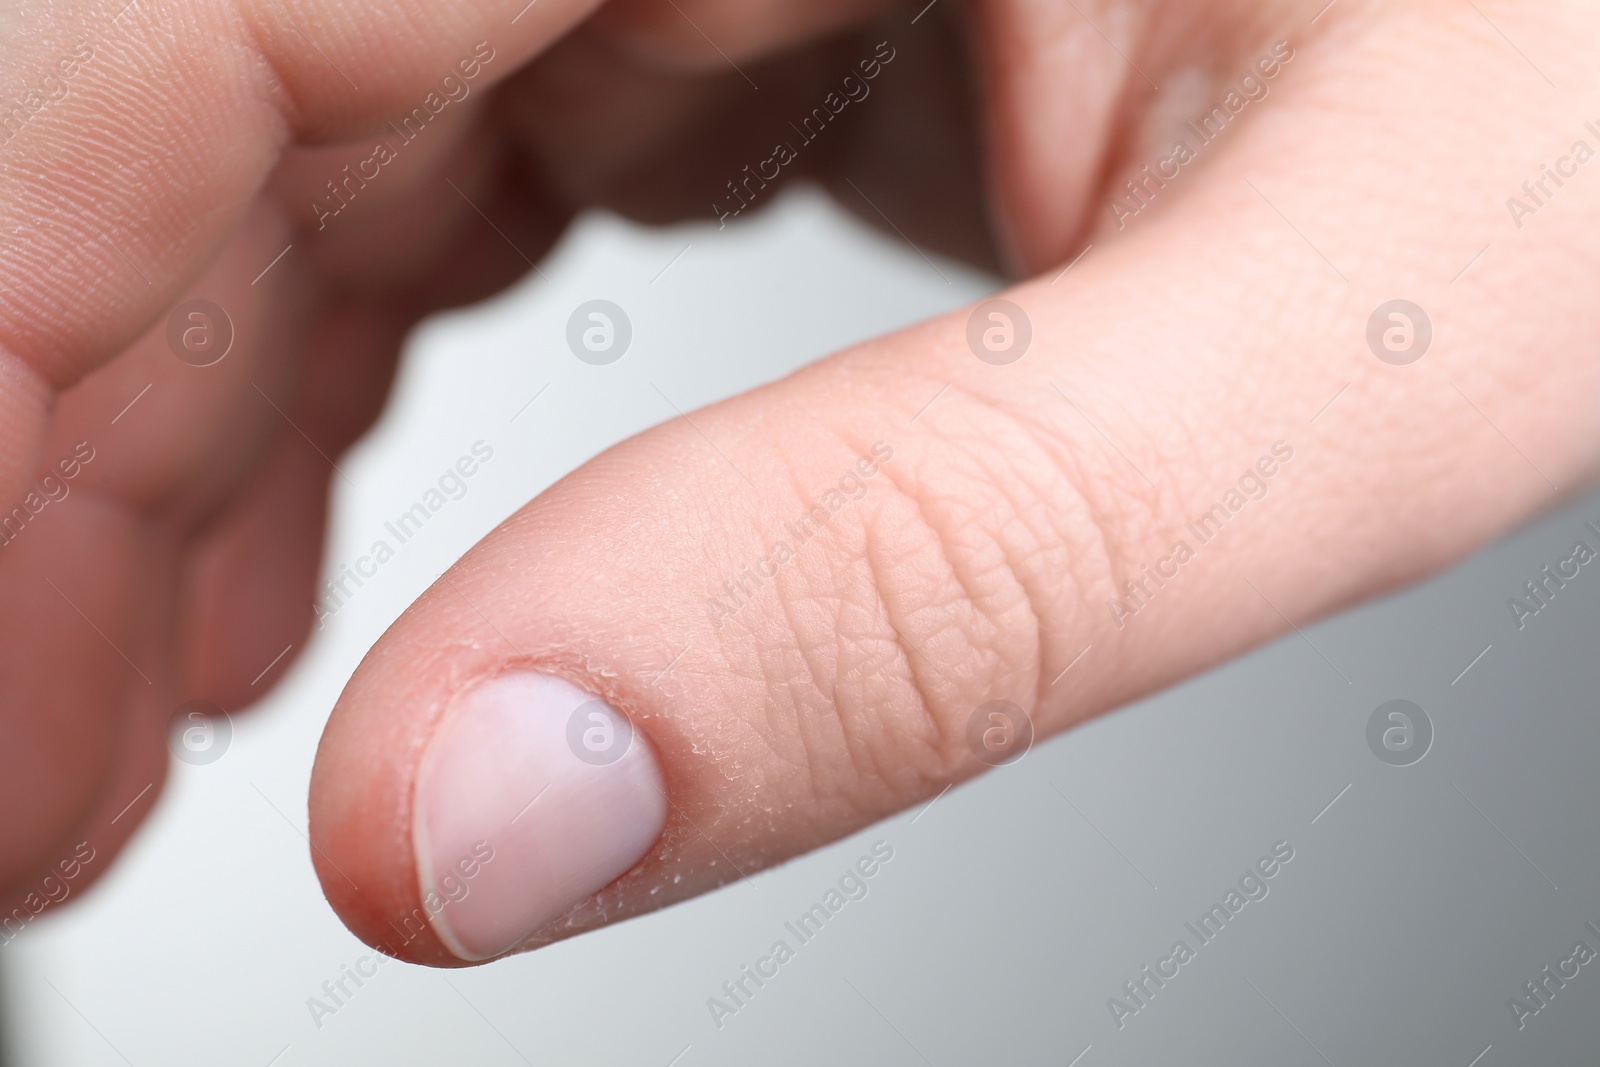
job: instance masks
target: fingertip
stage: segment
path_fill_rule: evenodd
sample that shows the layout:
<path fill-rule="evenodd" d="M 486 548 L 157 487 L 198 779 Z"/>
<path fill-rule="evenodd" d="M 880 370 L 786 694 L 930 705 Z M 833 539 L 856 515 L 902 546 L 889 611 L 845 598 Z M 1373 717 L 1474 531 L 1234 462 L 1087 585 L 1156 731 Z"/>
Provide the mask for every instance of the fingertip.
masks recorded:
<path fill-rule="evenodd" d="M 407 738 L 395 747 L 395 736 L 362 746 L 364 752 L 397 751 L 397 758 L 351 764 L 348 736 L 331 729 L 325 737 L 313 782 L 312 833 L 314 861 L 329 901 L 358 937 L 401 958 L 438 967 L 484 962 L 510 952 L 626 873 L 651 851 L 666 825 L 669 804 L 658 757 L 623 712 L 565 679 L 521 668 L 467 684 L 420 728 L 404 727 Z"/>
<path fill-rule="evenodd" d="M 668 804 L 657 758 L 623 712 L 560 677 L 517 669 L 473 685 L 459 696 L 429 741 L 417 768 L 412 833 L 420 899 L 437 937 L 461 960 L 480 961 L 504 954 L 630 869 L 647 854 L 664 829 Z"/>

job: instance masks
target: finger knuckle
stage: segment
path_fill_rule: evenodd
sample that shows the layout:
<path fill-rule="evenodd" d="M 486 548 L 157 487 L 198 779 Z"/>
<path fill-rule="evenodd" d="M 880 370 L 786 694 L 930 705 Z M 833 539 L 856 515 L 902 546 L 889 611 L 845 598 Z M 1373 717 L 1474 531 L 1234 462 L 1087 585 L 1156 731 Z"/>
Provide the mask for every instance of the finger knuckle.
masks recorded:
<path fill-rule="evenodd" d="M 887 446 L 894 458 L 880 464 L 880 478 L 827 523 L 824 551 L 799 550 L 774 599 L 788 637 L 787 653 L 768 658 L 770 710 L 786 723 L 820 802 L 844 802 L 869 815 L 882 814 L 985 767 L 968 747 L 967 724 L 977 706 L 1001 698 L 1036 716 L 1044 706 L 1046 732 L 1059 724 L 1060 712 L 1048 699 L 1050 675 L 1077 652 L 1090 593 L 1104 588 L 1115 569 L 1124 507 L 1102 467 L 1052 430 L 974 399 L 959 417 L 945 419 L 937 433 L 921 433 Z"/>

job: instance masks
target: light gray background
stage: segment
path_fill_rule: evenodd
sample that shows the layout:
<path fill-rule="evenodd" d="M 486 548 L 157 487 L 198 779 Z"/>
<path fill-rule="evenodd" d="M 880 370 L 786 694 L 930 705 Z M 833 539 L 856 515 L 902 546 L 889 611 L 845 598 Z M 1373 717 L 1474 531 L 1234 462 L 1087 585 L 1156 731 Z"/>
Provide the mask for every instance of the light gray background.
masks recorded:
<path fill-rule="evenodd" d="M 521 503 L 605 446 L 674 414 L 654 385 L 684 411 L 768 380 L 845 344 L 969 301 L 996 284 L 859 227 L 816 194 L 799 190 L 747 225 L 644 231 L 598 216 L 579 225 L 536 278 L 486 305 L 428 323 L 411 342 L 392 410 L 342 466 L 355 488 L 338 483 L 329 559 L 347 563 L 476 439 L 492 442 L 496 459 L 320 632 L 280 688 L 235 726 L 234 746 L 213 766 L 175 766 L 166 795 L 115 871 L 77 905 L 38 922 L 1 952 L 16 1062 L 30 1065 L 585 1064 L 1079 1064 L 1473 1064 L 1594 1062 L 1600 1038 L 1600 962 L 1587 967 L 1519 1034 L 1506 1003 L 1543 965 L 1557 962 L 1600 916 L 1595 714 L 1600 568 L 1589 568 L 1519 633 L 1505 604 L 1540 567 L 1568 555 L 1584 519 L 1600 520 L 1597 497 L 1548 518 L 1422 588 L 1340 617 L 1037 748 L 1025 758 L 854 838 L 685 905 L 481 970 L 443 973 L 391 962 L 334 1016 L 314 1025 L 306 1000 L 365 952 L 325 906 L 302 839 L 310 761 L 326 714 L 365 648 L 448 564 Z M 719 1031 L 705 1005 L 880 838 L 896 850 L 863 899 L 850 904 Z M 1297 851 L 1270 887 L 1119 1031 L 1105 1002 L 1153 962 L 1277 840 Z M 633 351 L 612 367 L 584 366 L 563 347 L 567 314 L 597 296 L 621 303 L 634 321 Z M 1436 726 L 1432 752 L 1411 768 L 1381 764 L 1364 741 L 1368 714 L 1396 696 L 1420 703 Z"/>

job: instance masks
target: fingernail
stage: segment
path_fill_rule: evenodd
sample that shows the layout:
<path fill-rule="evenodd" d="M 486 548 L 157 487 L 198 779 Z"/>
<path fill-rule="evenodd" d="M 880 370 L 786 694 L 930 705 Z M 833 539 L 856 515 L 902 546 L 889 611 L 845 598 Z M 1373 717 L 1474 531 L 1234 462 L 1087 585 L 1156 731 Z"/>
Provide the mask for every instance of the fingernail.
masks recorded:
<path fill-rule="evenodd" d="M 478 961 L 501 954 L 626 872 L 650 850 L 665 825 L 667 803 L 657 758 L 621 712 L 563 679 L 522 671 L 501 675 L 463 692 L 446 712 L 421 758 L 414 797 L 413 840 L 422 904 L 440 941 L 461 960 Z"/>

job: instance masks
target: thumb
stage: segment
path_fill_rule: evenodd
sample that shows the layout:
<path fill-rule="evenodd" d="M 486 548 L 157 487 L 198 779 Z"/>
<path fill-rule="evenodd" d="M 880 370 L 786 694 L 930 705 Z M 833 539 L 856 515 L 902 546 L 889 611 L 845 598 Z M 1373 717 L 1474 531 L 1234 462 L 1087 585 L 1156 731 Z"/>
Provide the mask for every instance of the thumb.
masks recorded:
<path fill-rule="evenodd" d="M 1307 421 L 1341 386 L 1315 366 L 1344 358 L 1330 339 L 1305 360 L 1310 372 L 1196 411 L 1179 360 L 1123 393 L 1105 355 L 1050 379 L 1065 361 L 1038 349 L 1016 367 L 987 367 L 966 350 L 964 315 L 938 321 L 627 441 L 558 484 L 477 545 L 394 625 L 354 675 L 323 737 L 311 790 L 313 857 L 330 902 L 365 941 L 420 963 L 475 961 L 554 940 L 697 894 L 850 833 L 1025 751 L 1028 743 L 1167 683 L 1351 598 L 1440 564 L 1543 501 L 1545 485 L 1437 383 L 1364 392 L 1371 432 L 1330 429 L 1333 449 Z M 1009 294 L 1066 351 L 1091 352 L 1099 314 L 1129 314 L 1115 284 L 1095 282 L 1054 307 L 1043 287 Z M 1599 391 L 1591 371 L 1577 400 L 1550 395 L 1494 417 L 1507 434 L 1534 429 L 1540 404 L 1577 426 Z M 1549 438 L 1540 465 L 1559 481 L 1585 458 Z M 1409 414 L 1455 443 L 1432 457 L 1406 436 Z M 1204 319 L 1206 289 L 1173 287 L 1154 298 Z M 1503 494 L 1477 500 L 1474 480 L 1439 473 L 1495 470 Z M 1454 370 L 1462 389 L 1493 392 L 1468 356 Z M 1211 368 L 1229 380 L 1254 357 L 1219 353 Z M 1374 513 L 1431 536 L 1394 539 Z M 1259 272 L 1260 294 L 1293 282 Z M 1222 430 L 1191 435 L 1183 427 L 1206 421 Z"/>
<path fill-rule="evenodd" d="M 551 489 L 474 548 L 398 621 L 354 676 L 324 737 L 313 784 L 313 838 L 325 891 L 362 936 L 421 962 L 491 958 L 535 934 L 546 940 L 727 882 L 846 834 L 985 768 L 965 739 L 972 710 L 1000 700 L 1001 726 L 1025 750 L 1042 689 L 1075 652 L 1079 595 L 1057 568 L 1069 556 L 1087 571 L 1105 568 L 1094 525 L 1065 472 L 1010 418 L 932 375 L 908 373 L 914 354 L 941 347 L 953 324 L 946 320 L 829 362 L 777 385 L 669 423 L 609 451 Z M 946 363 L 988 370 L 961 343 Z M 1048 709 L 1049 730 L 1066 725 L 1059 704 Z"/>
<path fill-rule="evenodd" d="M 1026 746 L 1349 601 L 1443 565 L 1593 473 L 1600 442 L 1593 420 L 1600 375 L 1584 341 L 1597 330 L 1596 266 L 1578 244 L 1600 216 L 1589 186 L 1562 194 L 1575 225 L 1529 228 L 1476 272 L 1460 275 L 1463 218 L 1493 225 L 1503 145 L 1454 135 L 1461 114 L 1495 117 L 1516 106 L 1480 76 L 1352 61 L 1309 94 L 1289 93 L 1186 183 L 1183 202 L 1094 252 L 1057 286 L 1045 280 L 829 359 L 786 380 L 654 429 L 605 453 L 532 502 L 468 553 L 394 625 L 357 670 L 328 724 L 311 784 L 313 858 L 331 903 L 367 942 L 422 963 L 474 961 L 541 944 L 703 892 L 856 830 L 1025 751 Z M 1368 349 L 1368 323 L 1399 291 L 1428 311 L 1449 355 L 1396 364 Z M 1357 220 L 1329 241 L 1333 259 L 1363 265 L 1347 279 L 1262 201 L 1249 175 L 1294 189 L 1296 218 Z M 1333 182 L 1294 184 L 1292 175 L 1336 172 L 1360 113 L 1412 101 L 1360 136 L 1368 165 Z M 1432 190 L 1426 205 L 1391 194 L 1423 185 L 1416 168 L 1475 178 Z M 1562 121 L 1533 113 L 1518 145 L 1535 154 Z M 1416 81 L 1400 88 L 1365 73 L 1378 68 Z M 1527 351 L 1546 353 L 1535 377 L 1519 366 Z"/>

